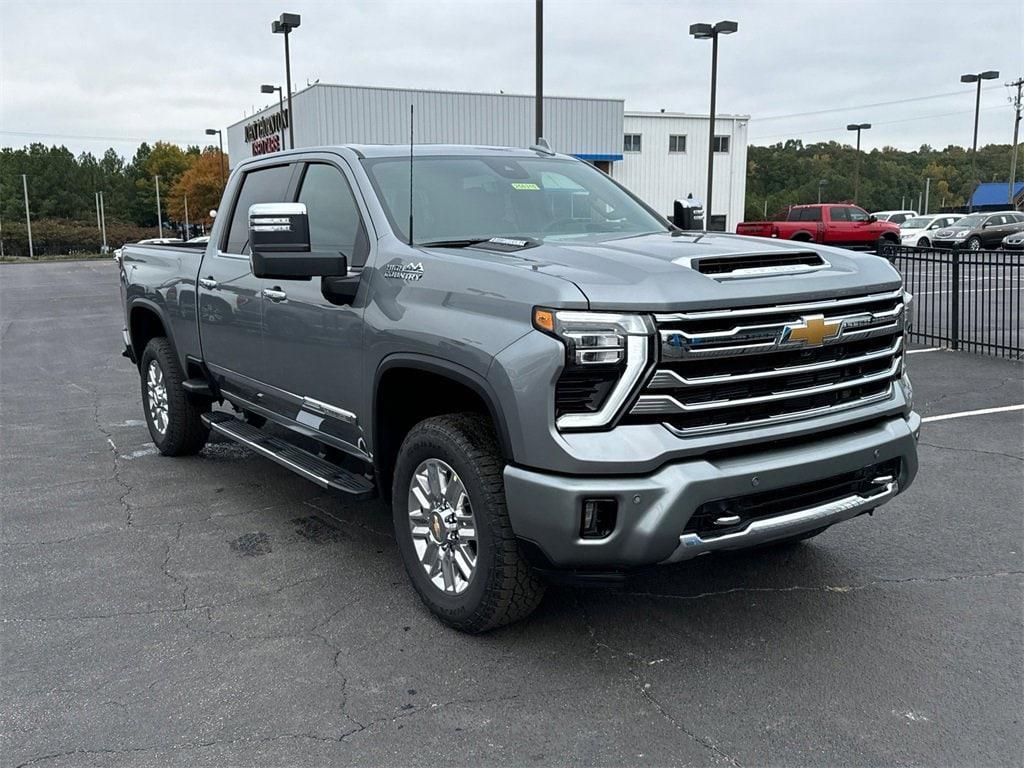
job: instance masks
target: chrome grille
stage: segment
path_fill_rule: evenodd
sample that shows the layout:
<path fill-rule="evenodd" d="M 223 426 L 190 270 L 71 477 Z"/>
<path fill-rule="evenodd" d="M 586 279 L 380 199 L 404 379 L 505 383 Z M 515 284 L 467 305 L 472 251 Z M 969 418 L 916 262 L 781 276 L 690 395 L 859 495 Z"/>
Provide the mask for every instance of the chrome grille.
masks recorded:
<path fill-rule="evenodd" d="M 800 419 L 851 408 L 891 398 L 893 382 L 901 375 L 903 350 L 904 308 L 902 289 L 863 296 L 776 306 L 656 315 L 660 344 L 660 363 L 631 409 L 628 420 L 635 422 L 663 422 L 682 435 L 752 427 Z"/>

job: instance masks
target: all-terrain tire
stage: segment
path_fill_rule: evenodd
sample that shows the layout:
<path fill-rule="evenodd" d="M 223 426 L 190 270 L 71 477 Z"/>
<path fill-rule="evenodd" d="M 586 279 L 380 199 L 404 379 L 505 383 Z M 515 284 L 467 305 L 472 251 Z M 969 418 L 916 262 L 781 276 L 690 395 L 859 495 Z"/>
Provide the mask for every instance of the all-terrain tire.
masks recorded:
<path fill-rule="evenodd" d="M 210 410 L 210 402 L 190 399 L 182 386 L 184 376 L 176 355 L 167 339 L 163 337 L 154 337 L 147 345 L 141 357 L 140 366 L 143 409 L 152 440 L 160 453 L 166 456 L 193 455 L 203 448 L 209 437 L 209 429 L 202 423 L 201 416 Z M 150 371 L 154 365 L 158 370 L 164 393 L 165 414 L 161 417 L 151 403 Z"/>
<path fill-rule="evenodd" d="M 536 608 L 544 594 L 544 584 L 524 558 L 510 524 L 506 506 L 503 477 L 504 461 L 490 422 L 478 414 L 458 413 L 429 418 L 414 426 L 402 443 L 395 467 L 392 496 L 393 517 L 397 542 L 409 577 L 425 605 L 445 624 L 468 633 L 484 632 L 522 619 Z M 417 468 L 431 459 L 443 462 L 457 474 L 465 489 L 473 515 L 476 534 L 476 562 L 467 585 L 459 595 L 446 592 L 432 582 L 417 553 L 410 527 L 409 497 Z"/>

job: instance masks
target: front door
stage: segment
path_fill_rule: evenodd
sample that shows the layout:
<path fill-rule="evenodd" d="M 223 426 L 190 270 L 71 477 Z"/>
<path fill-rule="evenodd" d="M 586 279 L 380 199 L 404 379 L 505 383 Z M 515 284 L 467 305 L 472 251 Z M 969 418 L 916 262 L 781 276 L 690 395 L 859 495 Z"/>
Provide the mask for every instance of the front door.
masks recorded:
<path fill-rule="evenodd" d="M 362 368 L 363 300 L 366 286 L 356 283 L 355 295 L 347 300 L 325 295 L 320 278 L 305 281 L 289 280 L 267 281 L 262 319 L 267 404 L 281 415 L 359 451 L 361 431 L 355 412 L 363 384 Z M 311 251 L 342 253 L 347 257 L 351 275 L 359 275 L 370 250 L 363 213 L 353 193 L 348 172 L 341 164 L 328 160 L 306 164 L 300 174 L 297 201 L 306 205 L 309 223 Z"/>
<path fill-rule="evenodd" d="M 248 209 L 253 203 L 280 202 L 287 200 L 292 176 L 297 167 L 293 164 L 259 167 L 246 173 L 240 181 L 232 210 L 222 212 L 231 217 L 227 232 L 222 235 L 213 254 L 204 259 L 199 274 L 199 310 L 203 356 L 211 373 L 221 388 L 249 400 L 256 396 L 259 389 L 258 383 L 264 375 L 261 333 L 262 290 L 265 282 L 254 277 L 250 269 L 248 231 Z"/>

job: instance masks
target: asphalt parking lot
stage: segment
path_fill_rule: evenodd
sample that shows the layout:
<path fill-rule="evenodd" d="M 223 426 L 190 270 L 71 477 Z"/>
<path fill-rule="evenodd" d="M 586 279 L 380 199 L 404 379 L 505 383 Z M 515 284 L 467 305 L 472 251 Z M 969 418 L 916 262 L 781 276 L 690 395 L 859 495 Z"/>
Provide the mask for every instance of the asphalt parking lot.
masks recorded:
<path fill-rule="evenodd" d="M 532 620 L 480 637 L 462 636 L 433 621 L 408 584 L 381 502 L 352 504 L 230 444 L 211 443 L 198 458 L 168 459 L 155 454 L 142 419 L 137 373 L 119 353 L 121 317 L 112 262 L 0 266 L 0 393 L 2 692 L 0 751 L 3 766 L 212 765 L 623 765 L 1020 765 L 1023 757 L 1024 411 L 1008 411 L 925 423 L 918 483 L 872 518 L 859 518 L 795 549 L 697 560 L 632 580 L 621 590 L 552 588 Z M 926 417 L 1024 403 L 1021 364 L 952 352 L 926 352 L 910 357 L 919 409 Z"/>

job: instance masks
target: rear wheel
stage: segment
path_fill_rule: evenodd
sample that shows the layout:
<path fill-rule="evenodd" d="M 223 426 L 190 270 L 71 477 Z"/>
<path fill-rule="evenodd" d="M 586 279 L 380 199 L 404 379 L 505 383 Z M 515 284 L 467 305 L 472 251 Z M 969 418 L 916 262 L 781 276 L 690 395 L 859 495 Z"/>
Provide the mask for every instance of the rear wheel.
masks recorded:
<path fill-rule="evenodd" d="M 169 342 L 163 337 L 155 337 L 149 341 L 141 357 L 142 398 L 146 420 L 153 442 L 162 455 L 173 456 L 196 454 L 205 444 L 209 435 L 209 429 L 202 423 L 201 416 L 210 409 L 210 401 L 195 401 L 190 399 L 182 386 L 184 378 L 179 362 Z"/>
<path fill-rule="evenodd" d="M 507 516 L 503 479 L 504 462 L 489 421 L 475 414 L 449 414 L 428 419 L 415 426 L 404 440 L 397 459 L 392 492 L 393 520 L 397 541 L 409 577 L 425 605 L 443 622 L 464 632 L 479 633 L 516 621 L 531 613 L 543 597 L 544 585 L 523 557 Z"/>

